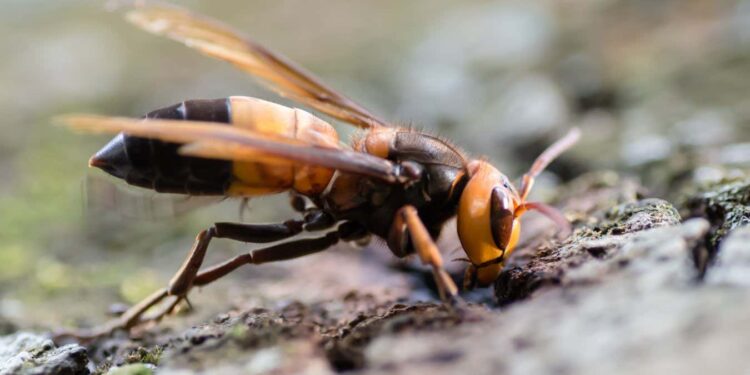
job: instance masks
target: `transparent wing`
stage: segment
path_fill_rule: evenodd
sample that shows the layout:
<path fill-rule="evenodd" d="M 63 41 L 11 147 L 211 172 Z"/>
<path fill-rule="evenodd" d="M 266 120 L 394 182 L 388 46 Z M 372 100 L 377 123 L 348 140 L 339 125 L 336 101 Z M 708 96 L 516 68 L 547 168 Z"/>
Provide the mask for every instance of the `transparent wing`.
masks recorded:
<path fill-rule="evenodd" d="M 206 55 L 229 62 L 256 77 L 267 86 L 281 95 L 309 106 L 333 117 L 362 128 L 369 128 L 388 125 L 384 121 L 374 116 L 363 107 L 324 84 L 320 80 L 280 55 L 276 54 L 219 22 L 192 13 L 184 9 L 170 5 L 150 4 L 140 1 L 134 3 L 131 10 L 126 13 L 127 20 L 145 30 L 158 35 L 162 35 L 182 43 Z"/>

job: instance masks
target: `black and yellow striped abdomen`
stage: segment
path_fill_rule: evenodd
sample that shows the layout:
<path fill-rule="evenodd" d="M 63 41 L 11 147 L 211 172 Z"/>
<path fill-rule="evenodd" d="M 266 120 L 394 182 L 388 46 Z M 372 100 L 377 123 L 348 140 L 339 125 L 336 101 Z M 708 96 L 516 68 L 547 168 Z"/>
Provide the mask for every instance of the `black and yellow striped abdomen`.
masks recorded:
<path fill-rule="evenodd" d="M 161 192 L 196 195 L 223 195 L 232 182 L 232 162 L 180 156 L 178 152 L 180 145 L 156 140 L 119 134 L 91 158 L 90 165 L 97 167 L 114 176 L 123 179 L 129 184 Z M 147 114 L 145 118 L 155 118 L 183 120 L 211 121 L 226 124 L 230 124 L 230 110 L 227 99 L 218 99 L 214 100 L 191 100 L 153 111 Z"/>
<path fill-rule="evenodd" d="M 130 184 L 161 192 L 196 195 L 254 196 L 275 193 L 292 189 L 306 195 L 315 195 L 323 191 L 333 175 L 333 170 L 283 161 L 239 162 L 183 156 L 178 153 L 180 145 L 157 140 L 120 134 L 111 141 L 91 159 L 90 164 L 100 168 Z M 200 100 L 190 100 L 150 112 L 144 117 L 164 119 L 204 121 L 241 127 L 260 132 L 297 139 L 315 145 L 338 148 L 338 135 L 331 126 L 306 112 L 247 97 L 231 97 L 222 99 Z"/>

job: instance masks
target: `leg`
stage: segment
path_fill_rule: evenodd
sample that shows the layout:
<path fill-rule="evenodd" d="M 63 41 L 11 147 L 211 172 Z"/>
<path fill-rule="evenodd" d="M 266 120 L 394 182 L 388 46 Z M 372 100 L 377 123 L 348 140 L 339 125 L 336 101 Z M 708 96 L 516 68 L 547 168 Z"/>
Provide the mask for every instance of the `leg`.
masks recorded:
<path fill-rule="evenodd" d="M 191 281 L 191 286 L 204 286 L 230 273 L 245 264 L 259 264 L 292 259 L 319 252 L 327 249 L 338 242 L 342 236 L 337 230 L 318 238 L 296 240 L 252 251 L 235 257 L 229 260 L 211 267 L 197 274 Z M 118 318 L 92 330 L 75 332 L 66 332 L 55 334 L 56 339 L 72 337 L 82 340 L 91 339 L 108 334 L 117 329 L 129 329 L 146 322 L 158 320 L 170 313 L 185 296 L 185 294 L 179 295 L 162 309 L 150 316 L 144 317 L 145 312 L 162 301 L 169 296 L 166 288 L 157 291 L 130 309 Z"/>
<path fill-rule="evenodd" d="M 289 220 L 280 224 L 263 224 L 259 225 L 230 223 L 217 223 L 210 228 L 199 233 L 192 249 L 188 256 L 174 277 L 170 280 L 167 290 L 169 295 L 183 295 L 191 288 L 192 283 L 202 264 L 209 243 L 212 238 L 225 238 L 243 242 L 258 243 L 268 243 L 288 238 L 300 233 L 304 229 L 310 231 L 314 231 L 332 227 L 335 223 L 329 214 L 319 210 L 312 210 L 305 215 L 304 220 Z"/>
<path fill-rule="evenodd" d="M 396 225 L 400 222 L 404 223 L 409 234 L 412 242 L 420 259 L 423 263 L 431 266 L 434 278 L 442 300 L 447 303 L 454 306 L 464 304 L 458 294 L 458 290 L 455 284 L 443 267 L 443 261 L 436 244 L 435 244 L 426 228 L 419 217 L 416 210 L 413 206 L 408 205 L 403 207 L 398 211 L 397 216 L 401 216 L 393 223 Z"/>
<path fill-rule="evenodd" d="M 476 287 L 477 281 L 477 268 L 473 264 L 469 264 L 466 269 L 464 275 L 463 282 L 462 286 L 464 291 L 468 291 L 472 290 Z"/>
<path fill-rule="evenodd" d="M 266 263 L 292 259 L 316 253 L 327 249 L 334 245 L 340 240 L 351 241 L 361 237 L 360 227 L 349 222 L 345 222 L 340 224 L 337 230 L 329 233 L 322 237 L 292 241 L 261 249 L 254 250 L 249 253 L 240 255 L 222 263 L 210 267 L 197 275 L 193 282 L 193 286 L 204 286 L 230 273 L 241 266 L 247 264 L 252 264 L 256 265 Z"/>
<path fill-rule="evenodd" d="M 250 264 L 256 265 L 265 263 L 292 259 L 316 253 L 327 249 L 337 243 L 341 237 L 338 231 L 328 233 L 322 237 L 292 241 L 249 252 L 235 257 L 222 263 L 213 266 L 197 274 L 192 281 L 192 286 L 204 286 L 230 273 L 243 265 Z M 176 303 L 174 303 L 146 320 L 156 320 L 171 312 Z M 177 301 L 184 297 L 184 295 L 178 297 Z M 129 323 L 138 323 L 138 320 Z"/>
<path fill-rule="evenodd" d="M 170 281 L 167 288 L 157 291 L 136 305 L 127 310 L 118 320 L 118 325 L 126 328 L 133 326 L 141 320 L 143 314 L 148 310 L 159 303 L 168 296 L 177 296 L 161 315 L 171 312 L 192 286 L 202 263 L 209 244 L 212 238 L 226 238 L 246 242 L 264 243 L 284 239 L 302 232 L 303 225 L 301 221 L 290 220 L 281 224 L 256 225 L 228 223 L 217 223 L 208 229 L 203 231 L 198 235 L 191 251 L 183 264 Z M 105 326 L 100 334 L 105 334 L 112 330 Z"/>
<path fill-rule="evenodd" d="M 211 267 L 198 274 L 194 281 L 194 286 L 204 286 L 230 273 L 245 264 L 252 264 L 256 265 L 264 263 L 293 259 L 312 254 L 328 249 L 339 241 L 340 237 L 339 233 L 337 232 L 331 232 L 322 237 L 292 241 L 265 248 L 252 251 L 249 253 L 237 256 L 229 260 Z"/>
<path fill-rule="evenodd" d="M 580 130 L 577 128 L 573 128 L 563 137 L 550 146 L 540 155 L 537 158 L 528 172 L 522 177 L 522 186 L 520 192 L 521 201 L 525 201 L 530 191 L 536 176 L 540 173 L 556 158 L 562 153 L 574 145 L 578 140 L 580 136 Z"/>
<path fill-rule="evenodd" d="M 183 295 L 189 290 L 203 262 L 209 244 L 212 238 L 226 238 L 238 241 L 256 243 L 264 243 L 276 241 L 291 237 L 302 231 L 304 222 L 299 220 L 290 220 L 281 224 L 256 225 L 229 223 L 217 223 L 208 229 L 199 233 L 191 251 L 181 267 L 169 282 L 167 290 L 169 295 Z"/>

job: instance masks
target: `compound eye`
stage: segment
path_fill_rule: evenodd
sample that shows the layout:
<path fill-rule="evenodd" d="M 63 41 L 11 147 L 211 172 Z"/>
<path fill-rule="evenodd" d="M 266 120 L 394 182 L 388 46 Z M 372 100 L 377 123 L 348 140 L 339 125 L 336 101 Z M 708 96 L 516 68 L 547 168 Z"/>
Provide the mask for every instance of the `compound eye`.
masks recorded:
<path fill-rule="evenodd" d="M 491 231 L 495 245 L 501 250 L 505 251 L 512 236 L 514 219 L 514 212 L 515 208 L 511 199 L 506 189 L 498 186 L 492 189 L 490 211 L 490 219 Z"/>

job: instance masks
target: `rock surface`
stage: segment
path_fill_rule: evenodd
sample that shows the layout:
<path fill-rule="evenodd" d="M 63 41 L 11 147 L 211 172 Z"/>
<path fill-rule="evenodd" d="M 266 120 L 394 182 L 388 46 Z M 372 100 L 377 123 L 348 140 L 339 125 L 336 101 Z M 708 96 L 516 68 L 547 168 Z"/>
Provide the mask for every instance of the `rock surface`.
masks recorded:
<path fill-rule="evenodd" d="M 509 306 L 500 313 L 478 324 L 464 325 L 452 331 L 405 337 L 384 337 L 374 342 L 367 351 L 371 362 L 371 373 L 382 373 L 395 367 L 404 372 L 425 371 L 436 374 L 463 372 L 482 374 L 506 373 L 511 374 L 540 373 L 581 374 L 679 373 L 683 374 L 744 373 L 749 369 L 744 356 L 750 348 L 745 333 L 750 321 L 746 313 L 750 300 L 745 289 L 720 285 L 713 281 L 702 284 L 697 283 L 698 272 L 692 261 L 693 246 L 709 231 L 709 223 L 702 219 L 693 219 L 682 224 L 607 239 L 606 243 L 610 250 L 604 258 L 596 258 L 567 271 L 561 287 L 540 289 L 529 300 Z M 435 367 L 428 359 L 439 350 L 454 350 L 457 359 Z"/>
<path fill-rule="evenodd" d="M 75 344 L 70 344 L 58 347 L 49 338 L 29 333 L 16 333 L 16 334 L 0 337 L 0 374 L 5 375 L 15 374 L 42 375 L 47 374 L 76 375 L 89 373 L 87 366 L 89 361 L 85 347 Z"/>
<path fill-rule="evenodd" d="M 559 203 L 577 225 L 569 238 L 556 240 L 545 223 L 531 216 L 526 224 L 526 236 L 493 288 L 497 303 L 488 300 L 486 294 L 467 294 L 470 306 L 456 312 L 433 302 L 418 302 L 414 296 L 428 296 L 430 286 L 411 270 L 404 284 L 404 271 L 370 259 L 361 265 L 368 253 L 336 252 L 287 269 L 292 274 L 309 289 L 325 289 L 329 292 L 310 299 L 290 300 L 265 308 L 242 305 L 190 328 L 164 325 L 136 330 L 131 338 L 119 334 L 90 343 L 87 350 L 75 344 L 57 347 L 43 338 L 23 333 L 2 337 L 0 358 L 6 358 L 5 373 L 22 370 L 28 373 L 86 373 L 89 358 L 96 373 L 147 374 L 155 369 L 161 374 L 326 374 L 346 371 L 372 374 L 398 372 L 502 374 L 548 373 L 571 374 L 681 373 L 685 374 L 736 373 L 750 369 L 743 357 L 750 349 L 745 331 L 750 328 L 750 296 L 746 289 L 750 284 L 749 227 L 727 227 L 725 233 L 712 215 L 682 220 L 676 208 L 662 199 L 642 198 L 642 190 L 634 180 L 606 172 L 582 176 L 563 187 Z M 727 199 L 717 199 L 741 188 L 720 185 L 712 192 L 702 190 L 685 202 L 701 201 L 704 212 L 726 212 Z M 393 280 L 386 294 L 380 289 L 367 289 L 373 279 Z M 327 266 L 331 261 L 338 265 L 339 272 L 332 274 L 302 271 Z M 712 243 L 718 243 L 712 263 L 703 263 Z M 172 317 L 167 322 L 181 322 L 186 318 Z"/>
<path fill-rule="evenodd" d="M 601 273 L 590 275 L 591 282 L 596 282 L 610 271 L 603 261 L 618 257 L 622 252 L 621 248 L 631 240 L 628 234 L 659 227 L 677 225 L 680 220 L 679 214 L 668 202 L 657 199 L 648 199 L 630 203 L 625 203 L 609 209 L 597 224 L 581 228 L 571 237 L 561 244 L 553 243 L 537 248 L 528 247 L 521 250 L 512 257 L 495 285 L 495 293 L 499 304 L 506 304 L 528 296 L 537 289 L 546 285 L 556 285 L 565 286 L 572 283 L 582 282 L 581 277 L 586 272 Z M 628 259 L 620 259 L 624 266 Z"/>

